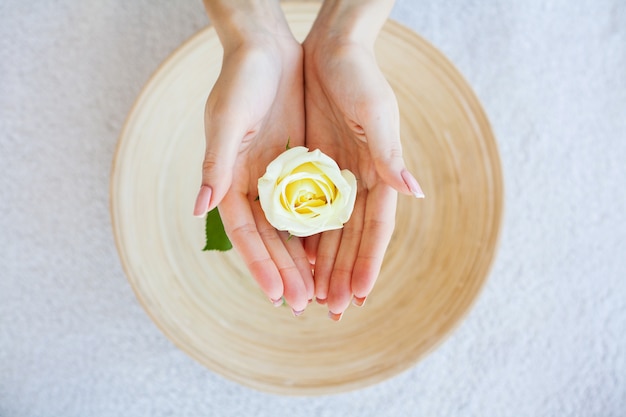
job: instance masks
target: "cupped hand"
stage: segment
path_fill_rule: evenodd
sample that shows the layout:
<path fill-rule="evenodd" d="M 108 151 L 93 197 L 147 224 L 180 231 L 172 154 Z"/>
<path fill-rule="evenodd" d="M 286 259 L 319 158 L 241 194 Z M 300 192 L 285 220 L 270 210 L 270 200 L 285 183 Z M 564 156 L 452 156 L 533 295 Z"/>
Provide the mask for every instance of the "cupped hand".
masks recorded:
<path fill-rule="evenodd" d="M 304 41 L 305 108 L 306 112 L 306 146 L 312 149 L 318 148 L 336 160 L 342 169 L 347 168 L 356 175 L 358 187 L 357 198 L 352 216 L 342 229 L 325 232 L 307 239 L 305 245 L 310 262 L 314 264 L 315 295 L 319 302 L 328 304 L 329 316 L 338 321 L 352 299 L 355 305 L 362 305 L 373 287 L 381 267 L 384 255 L 394 229 L 397 198 L 397 191 L 423 198 L 422 192 L 416 180 L 405 168 L 399 134 L 399 111 L 394 93 L 378 67 L 372 47 L 348 40 L 344 42 L 337 39 L 320 41 L 313 37 Z"/>
<path fill-rule="evenodd" d="M 313 278 L 301 239 L 288 237 L 287 232 L 278 232 L 267 221 L 258 201 L 257 182 L 270 162 L 285 149 L 288 139 L 292 146 L 304 145 L 304 114 L 302 60 L 302 48 L 292 37 L 259 36 L 253 41 L 225 50 L 221 73 L 207 100 L 205 115 L 206 149 L 202 173 L 202 183 L 193 214 L 201 216 L 217 205 L 227 234 L 261 288 L 274 305 L 282 305 L 282 296 L 297 316 L 305 309 L 314 292 Z"/>

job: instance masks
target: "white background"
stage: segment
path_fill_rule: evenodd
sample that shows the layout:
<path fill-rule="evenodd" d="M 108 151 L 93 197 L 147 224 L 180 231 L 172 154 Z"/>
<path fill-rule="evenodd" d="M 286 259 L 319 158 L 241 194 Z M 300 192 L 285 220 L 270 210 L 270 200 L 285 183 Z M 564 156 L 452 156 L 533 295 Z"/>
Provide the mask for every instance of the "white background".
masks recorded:
<path fill-rule="evenodd" d="M 287 398 L 256 392 L 215 375 L 185 355 L 164 337 L 140 307 L 122 271 L 112 236 L 109 213 L 109 173 L 117 136 L 134 100 L 153 71 L 184 40 L 208 24 L 200 1 L 1 1 L 0 6 L 0 416 L 339 416 L 622 416 L 626 414 L 626 8 L 624 0 L 550 1 L 398 1 L 391 16 L 425 37 L 449 57 L 476 91 L 489 117 L 500 147 L 506 187 L 506 210 L 500 248 L 486 287 L 469 316 L 444 344 L 409 371 L 381 384 L 348 394 L 311 398 Z"/>

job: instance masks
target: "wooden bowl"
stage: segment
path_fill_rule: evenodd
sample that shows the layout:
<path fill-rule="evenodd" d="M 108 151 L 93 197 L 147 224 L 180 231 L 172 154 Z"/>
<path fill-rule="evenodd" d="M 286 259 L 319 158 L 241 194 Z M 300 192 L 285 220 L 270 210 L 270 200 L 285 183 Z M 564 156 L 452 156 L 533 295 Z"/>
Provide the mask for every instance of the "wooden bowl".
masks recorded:
<path fill-rule="evenodd" d="M 312 303 L 302 317 L 294 318 L 287 308 L 274 308 L 258 288 L 236 252 L 220 253 L 202 252 L 204 220 L 191 216 L 198 186 L 204 149 L 203 112 L 206 98 L 220 71 L 222 50 L 214 29 L 206 28 L 186 42 L 161 65 L 140 94 L 120 136 L 111 177 L 111 210 L 115 237 L 121 261 L 138 299 L 157 326 L 181 349 L 213 371 L 249 387 L 278 394 L 315 395 L 335 393 L 374 384 L 407 369 L 440 343 L 464 317 L 483 285 L 494 256 L 502 215 L 502 179 L 497 147 L 481 105 L 461 75 L 443 55 L 416 34 L 392 21 L 386 24 L 377 43 L 378 61 L 397 95 L 401 113 L 401 132 L 406 162 L 419 179 L 427 197 L 422 201 L 401 195 L 397 214 L 397 224 L 379 279 L 364 308 L 350 308 L 339 323 L 328 320 L 326 308 Z M 283 5 L 296 38 L 304 39 L 320 6 L 308 3 Z"/>

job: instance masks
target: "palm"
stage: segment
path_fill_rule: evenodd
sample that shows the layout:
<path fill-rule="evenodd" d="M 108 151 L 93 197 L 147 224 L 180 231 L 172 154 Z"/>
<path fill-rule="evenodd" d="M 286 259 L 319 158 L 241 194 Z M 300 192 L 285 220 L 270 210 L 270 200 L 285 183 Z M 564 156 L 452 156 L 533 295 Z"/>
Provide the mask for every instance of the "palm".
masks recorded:
<path fill-rule="evenodd" d="M 313 295 L 313 284 L 309 266 L 300 239 L 288 240 L 286 233 L 279 233 L 268 224 L 257 200 L 257 179 L 263 175 L 268 164 L 285 149 L 288 137 L 294 145 L 304 145 L 304 113 L 301 48 L 294 41 L 295 47 L 289 49 L 293 54 L 283 54 L 279 60 L 270 54 L 246 51 L 238 51 L 224 60 L 224 68 L 207 102 L 206 116 L 208 149 L 215 153 L 216 158 L 205 157 L 205 164 L 221 164 L 225 155 L 231 155 L 234 160 L 226 165 L 233 168 L 220 170 L 223 189 L 219 205 L 219 209 L 228 235 L 262 289 L 272 299 L 279 299 L 282 295 L 295 310 L 303 310 Z M 212 146 L 211 140 L 216 137 L 223 139 Z M 205 166 L 207 172 L 216 166 Z"/>

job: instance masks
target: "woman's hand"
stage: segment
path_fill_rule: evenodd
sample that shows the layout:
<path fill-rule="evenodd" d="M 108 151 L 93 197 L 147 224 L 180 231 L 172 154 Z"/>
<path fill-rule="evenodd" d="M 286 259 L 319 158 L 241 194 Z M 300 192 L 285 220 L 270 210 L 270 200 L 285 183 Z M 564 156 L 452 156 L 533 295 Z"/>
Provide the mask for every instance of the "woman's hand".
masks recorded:
<path fill-rule="evenodd" d="M 205 113 L 206 149 L 202 173 L 202 183 L 194 210 L 194 215 L 201 216 L 218 205 L 227 234 L 263 291 L 275 305 L 281 305 L 283 296 L 297 316 L 303 311 L 314 294 L 314 285 L 310 267 L 301 240 L 297 238 L 289 239 L 286 232 L 278 232 L 268 223 L 258 202 L 257 181 L 263 175 L 268 164 L 284 150 L 289 137 L 292 146 L 304 145 L 304 118 L 302 48 L 292 36 L 277 1 L 269 1 L 262 5 L 247 4 L 247 2 L 206 0 L 205 5 L 209 16 L 215 25 L 224 49 L 224 55 L 221 73 L 208 98 Z"/>
<path fill-rule="evenodd" d="M 405 168 L 399 134 L 399 111 L 394 93 L 379 69 L 374 56 L 373 43 L 391 7 L 391 1 L 336 1 L 326 0 L 309 35 L 303 44 L 304 52 L 306 127 L 306 146 L 312 150 L 318 148 L 336 160 L 340 167 L 350 169 L 357 178 L 358 190 L 355 208 L 350 220 L 343 229 L 325 232 L 307 239 L 305 245 L 310 262 L 314 264 L 315 295 L 320 303 L 327 302 L 331 319 L 339 320 L 352 299 L 354 304 L 362 305 L 373 287 L 381 267 L 385 251 L 394 229 L 397 191 L 419 197 L 423 194 L 416 180 Z"/>

